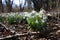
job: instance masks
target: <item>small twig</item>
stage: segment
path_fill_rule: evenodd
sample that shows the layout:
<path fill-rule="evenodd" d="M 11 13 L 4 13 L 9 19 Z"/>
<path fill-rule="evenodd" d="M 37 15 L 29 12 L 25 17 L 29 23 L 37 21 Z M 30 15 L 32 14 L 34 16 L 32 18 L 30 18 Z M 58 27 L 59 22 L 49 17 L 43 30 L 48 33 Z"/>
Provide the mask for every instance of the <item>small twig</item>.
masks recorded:
<path fill-rule="evenodd" d="M 4 24 L 0 23 L 0 25 L 1 25 L 7 30 L 8 29 Z"/>
<path fill-rule="evenodd" d="M 20 34 L 11 35 L 1 38 L 0 39 L 1 40 L 10 38 L 17 37 L 25 37 L 31 35 L 32 36 L 33 35 L 40 34 L 40 32 L 32 32 L 29 34 L 30 33 Z"/>

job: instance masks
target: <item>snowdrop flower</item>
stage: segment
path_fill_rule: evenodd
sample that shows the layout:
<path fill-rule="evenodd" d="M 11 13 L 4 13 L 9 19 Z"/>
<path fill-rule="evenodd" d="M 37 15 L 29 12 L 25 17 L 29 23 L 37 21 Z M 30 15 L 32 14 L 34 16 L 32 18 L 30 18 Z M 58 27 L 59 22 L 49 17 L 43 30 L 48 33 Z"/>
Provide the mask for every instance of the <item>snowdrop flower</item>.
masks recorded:
<path fill-rule="evenodd" d="M 13 16 L 15 15 L 11 13 L 10 15 L 9 13 L 9 16 Z"/>
<path fill-rule="evenodd" d="M 36 20 L 35 23 L 38 23 L 38 20 Z"/>
<path fill-rule="evenodd" d="M 28 12 L 23 12 L 24 14 L 28 14 Z"/>
<path fill-rule="evenodd" d="M 23 16 L 23 20 L 24 19 L 27 17 Z"/>
<path fill-rule="evenodd" d="M 43 14 L 43 19 L 47 19 L 47 16 Z"/>
<path fill-rule="evenodd" d="M 36 13 L 36 11 L 32 10 L 31 14 L 32 13 Z"/>
<path fill-rule="evenodd" d="M 31 16 L 33 18 L 36 16 Z"/>
<path fill-rule="evenodd" d="M 31 15 L 30 14 L 26 14 L 23 16 L 27 17 L 31 17 Z"/>
<path fill-rule="evenodd" d="M 36 14 L 36 11 L 32 10 L 32 12 L 30 13 L 32 16 Z"/>
<path fill-rule="evenodd" d="M 43 14 L 47 12 L 43 9 L 41 9 L 39 13 L 42 13 Z"/>
<path fill-rule="evenodd" d="M 28 18 L 25 19 L 28 20 Z"/>
<path fill-rule="evenodd" d="M 46 13 L 44 9 L 41 9 L 39 13 L 41 15 L 45 14 Z"/>
<path fill-rule="evenodd" d="M 42 20 L 43 24 L 45 21 L 46 20 Z"/>
<path fill-rule="evenodd" d="M 39 16 L 39 14 L 38 13 L 34 14 Z"/>
<path fill-rule="evenodd" d="M 42 15 L 39 14 L 39 17 L 42 18 Z"/>
<path fill-rule="evenodd" d="M 2 17 L 5 17 L 5 15 L 2 15 Z"/>
<path fill-rule="evenodd" d="M 51 16 L 51 14 L 47 14 L 47 16 Z"/>

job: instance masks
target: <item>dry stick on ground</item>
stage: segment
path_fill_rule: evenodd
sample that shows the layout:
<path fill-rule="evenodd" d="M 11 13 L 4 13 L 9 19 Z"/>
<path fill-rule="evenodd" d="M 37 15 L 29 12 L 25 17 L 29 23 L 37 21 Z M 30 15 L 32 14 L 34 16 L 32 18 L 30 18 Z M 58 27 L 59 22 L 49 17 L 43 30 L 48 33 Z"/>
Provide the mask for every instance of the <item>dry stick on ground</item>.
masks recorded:
<path fill-rule="evenodd" d="M 1 27 L 2 26 L 7 30 L 8 29 L 4 24 L 0 23 Z"/>
<path fill-rule="evenodd" d="M 7 37 L 0 38 L 0 40 L 5 39 L 16 37 L 26 37 L 30 35 L 32 36 L 33 35 L 41 34 L 38 32 L 32 32 L 30 33 L 21 34 L 11 35 L 13 36 L 9 35 L 11 36 L 5 36 Z"/>

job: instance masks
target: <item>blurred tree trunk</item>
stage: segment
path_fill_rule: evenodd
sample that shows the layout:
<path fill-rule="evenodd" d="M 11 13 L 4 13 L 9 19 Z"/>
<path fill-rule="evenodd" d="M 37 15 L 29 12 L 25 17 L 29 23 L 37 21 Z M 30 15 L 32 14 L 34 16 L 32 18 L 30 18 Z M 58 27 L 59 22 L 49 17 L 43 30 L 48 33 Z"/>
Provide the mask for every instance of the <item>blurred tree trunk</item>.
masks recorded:
<path fill-rule="evenodd" d="M 9 0 L 5 0 L 7 9 L 7 12 L 11 12 L 12 11 L 12 7 L 13 1 Z"/>
<path fill-rule="evenodd" d="M 0 0 L 0 12 L 3 12 L 3 7 L 2 0 Z"/>
<path fill-rule="evenodd" d="M 34 8 L 36 11 L 39 11 L 40 10 L 40 8 L 44 8 L 47 11 L 51 10 L 51 9 L 55 9 L 56 8 L 56 4 L 58 3 L 57 0 L 31 0 L 34 3 Z M 57 2 L 57 3 L 56 3 Z"/>
<path fill-rule="evenodd" d="M 57 0 L 57 9 L 59 6 L 59 0 Z"/>
<path fill-rule="evenodd" d="M 31 0 L 27 0 L 28 4 L 28 9 L 31 10 Z"/>
<path fill-rule="evenodd" d="M 21 5 L 20 0 L 19 1 L 19 12 L 23 12 L 24 8 L 23 6 L 22 8 L 22 3 Z"/>
<path fill-rule="evenodd" d="M 29 13 L 32 9 L 31 4 L 31 0 L 25 0 L 24 6 L 25 6 L 27 1 L 27 6 L 25 7 L 23 7 L 23 11 L 28 11 Z"/>
<path fill-rule="evenodd" d="M 40 11 L 40 8 L 44 8 L 46 10 L 50 9 L 49 8 L 49 1 L 47 0 L 32 0 L 32 1 L 34 4 L 34 8 L 36 11 Z"/>
<path fill-rule="evenodd" d="M 34 8 L 36 11 L 40 11 L 40 9 L 42 6 L 42 0 L 31 0 L 34 4 Z"/>

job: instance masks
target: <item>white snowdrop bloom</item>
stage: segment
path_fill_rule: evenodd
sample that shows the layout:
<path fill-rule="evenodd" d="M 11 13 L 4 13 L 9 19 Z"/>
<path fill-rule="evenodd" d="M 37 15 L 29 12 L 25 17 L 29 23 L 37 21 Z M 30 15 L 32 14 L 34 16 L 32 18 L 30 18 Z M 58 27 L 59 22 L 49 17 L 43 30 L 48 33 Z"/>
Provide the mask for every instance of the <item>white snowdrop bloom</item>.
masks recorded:
<path fill-rule="evenodd" d="M 47 12 L 43 9 L 41 9 L 39 13 L 41 15 L 45 14 Z"/>
<path fill-rule="evenodd" d="M 46 22 L 47 18 L 47 16 L 45 16 L 44 18 L 43 16 L 42 22 Z"/>
<path fill-rule="evenodd" d="M 38 20 L 36 20 L 35 23 L 38 23 Z"/>
<path fill-rule="evenodd" d="M 27 15 L 29 13 L 25 12 L 24 11 L 24 15 Z"/>
<path fill-rule="evenodd" d="M 30 14 L 25 14 L 24 16 L 26 17 L 30 17 Z"/>
<path fill-rule="evenodd" d="M 42 18 L 42 15 L 39 14 L 39 17 Z"/>
<path fill-rule="evenodd" d="M 42 20 L 43 24 L 45 21 L 46 20 Z"/>
<path fill-rule="evenodd" d="M 31 13 L 36 13 L 35 9 L 34 11 L 33 9 Z"/>
<path fill-rule="evenodd" d="M 24 14 L 28 14 L 28 12 L 23 12 Z"/>
<path fill-rule="evenodd" d="M 51 14 L 47 14 L 47 16 L 51 16 Z"/>
<path fill-rule="evenodd" d="M 10 13 L 7 13 L 8 16 Z"/>
<path fill-rule="evenodd" d="M 47 16 L 43 14 L 43 19 L 47 19 Z"/>
<path fill-rule="evenodd" d="M 43 19 L 47 19 L 47 16 L 45 15 L 46 11 L 43 9 L 41 9 L 39 13 L 39 17 L 42 17 Z"/>
<path fill-rule="evenodd" d="M 2 15 L 2 17 L 5 17 L 7 15 Z"/>
<path fill-rule="evenodd" d="M 24 19 L 27 17 L 23 16 L 23 20 Z"/>
<path fill-rule="evenodd" d="M 31 17 L 31 14 L 29 13 L 24 15 L 26 17 Z"/>
<path fill-rule="evenodd" d="M 11 12 L 9 15 L 13 15 Z"/>
<path fill-rule="evenodd" d="M 39 14 L 38 13 L 34 14 L 39 16 Z"/>
<path fill-rule="evenodd" d="M 33 16 L 36 14 L 34 13 L 29 14 L 32 16 Z"/>
<path fill-rule="evenodd" d="M 27 20 L 29 19 L 27 18 L 26 18 Z"/>
<path fill-rule="evenodd" d="M 41 9 L 39 13 L 43 13 L 42 14 L 47 12 L 43 9 Z"/>
<path fill-rule="evenodd" d="M 33 18 L 36 16 L 31 16 Z"/>
<path fill-rule="evenodd" d="M 36 13 L 37 12 L 33 10 L 30 14 L 32 15 L 30 16 L 34 16 Z"/>
<path fill-rule="evenodd" d="M 39 13 L 39 17 L 41 17 L 42 19 L 43 15 L 42 13 L 41 13 Z"/>

